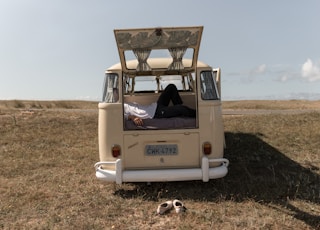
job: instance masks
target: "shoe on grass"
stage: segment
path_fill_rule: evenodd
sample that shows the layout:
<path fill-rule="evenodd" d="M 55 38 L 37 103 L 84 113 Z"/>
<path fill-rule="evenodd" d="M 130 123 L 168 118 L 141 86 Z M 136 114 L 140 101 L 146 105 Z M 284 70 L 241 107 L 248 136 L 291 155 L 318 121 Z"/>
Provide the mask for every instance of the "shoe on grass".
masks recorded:
<path fill-rule="evenodd" d="M 165 202 L 160 204 L 157 209 L 157 214 L 163 215 L 164 214 L 170 210 L 172 209 L 173 205 L 172 201 L 167 201 Z"/>
<path fill-rule="evenodd" d="M 173 205 L 175 209 L 176 213 L 181 213 L 186 211 L 187 209 L 184 205 L 180 200 L 175 199 L 173 202 Z"/>

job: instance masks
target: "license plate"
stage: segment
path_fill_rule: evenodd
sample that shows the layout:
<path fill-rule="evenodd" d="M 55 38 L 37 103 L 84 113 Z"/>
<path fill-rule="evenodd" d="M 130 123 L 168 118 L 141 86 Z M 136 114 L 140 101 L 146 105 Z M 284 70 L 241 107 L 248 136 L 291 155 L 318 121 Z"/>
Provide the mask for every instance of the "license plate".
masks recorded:
<path fill-rule="evenodd" d="M 170 155 L 178 155 L 178 146 L 175 144 L 169 144 L 167 145 L 146 145 L 145 148 L 145 155 L 149 156 Z"/>

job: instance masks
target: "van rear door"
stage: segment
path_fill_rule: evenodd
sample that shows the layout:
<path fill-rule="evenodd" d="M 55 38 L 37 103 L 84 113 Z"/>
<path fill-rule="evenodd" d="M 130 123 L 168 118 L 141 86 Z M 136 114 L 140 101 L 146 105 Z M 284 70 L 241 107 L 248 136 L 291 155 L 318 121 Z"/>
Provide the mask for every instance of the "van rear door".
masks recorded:
<path fill-rule="evenodd" d="M 189 168 L 200 167 L 199 146 L 199 135 L 195 132 L 186 132 L 182 133 L 142 134 L 132 134 L 124 135 L 124 147 L 123 166 L 127 169 L 139 169 L 170 168 Z"/>
<path fill-rule="evenodd" d="M 163 52 L 154 52 L 160 50 L 166 51 L 166 57 L 171 54 L 172 62 L 166 69 L 160 71 L 186 71 L 195 70 L 197 63 L 200 44 L 203 28 L 202 26 L 195 27 L 174 27 L 152 28 L 130 29 L 118 29 L 114 30 L 115 37 L 117 45 L 123 72 L 133 75 L 144 75 L 149 72 L 156 71 L 158 69 L 152 69 L 148 64 L 148 58 L 155 53 L 160 55 Z M 138 60 L 138 64 L 133 70 L 127 67 L 126 63 L 129 59 L 125 57 L 129 50 Z M 192 62 L 191 66 L 183 66 L 182 63 L 185 53 L 192 49 Z M 156 58 L 158 57 L 152 56 Z"/>

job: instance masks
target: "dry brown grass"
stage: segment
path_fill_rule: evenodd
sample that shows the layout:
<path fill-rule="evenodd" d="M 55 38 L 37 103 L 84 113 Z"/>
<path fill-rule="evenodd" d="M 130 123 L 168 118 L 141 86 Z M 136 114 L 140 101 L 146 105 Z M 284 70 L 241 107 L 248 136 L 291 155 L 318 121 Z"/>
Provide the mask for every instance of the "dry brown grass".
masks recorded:
<path fill-rule="evenodd" d="M 320 108 L 320 101 L 316 101 L 296 100 L 276 100 L 272 101 L 258 100 L 254 100 L 248 101 L 244 100 L 242 101 L 224 101 L 223 104 L 223 109 L 240 109 L 244 110 L 248 109 L 252 109 L 256 110 L 263 109 L 278 110 L 276 109 L 289 110 L 315 110 L 313 109 L 319 110 Z"/>
<path fill-rule="evenodd" d="M 0 228 L 7 229 L 172 229 L 320 229 L 320 112 L 311 112 L 296 114 L 283 114 L 228 116 L 224 117 L 227 144 L 226 157 L 231 161 L 228 175 L 224 178 L 204 183 L 199 181 L 185 182 L 155 183 L 148 185 L 144 183 L 128 183 L 121 186 L 103 183 L 96 180 L 93 165 L 98 160 L 97 129 L 97 110 L 94 104 L 94 110 L 60 109 L 34 109 L 25 111 L 26 106 L 18 107 L 3 106 L 1 101 L 0 118 Z M 179 197 L 189 209 L 184 215 L 178 215 L 173 212 L 163 216 L 154 215 L 159 202 Z M 236 102 L 227 108 L 239 107 Z M 85 108 L 93 106 L 90 102 Z"/>
<path fill-rule="evenodd" d="M 0 100 L 0 111 L 2 110 L 19 109 L 23 110 L 48 109 L 96 109 L 97 107 L 97 102 L 89 101 L 70 101 L 66 100 L 62 101 L 32 101 L 12 100 Z"/>

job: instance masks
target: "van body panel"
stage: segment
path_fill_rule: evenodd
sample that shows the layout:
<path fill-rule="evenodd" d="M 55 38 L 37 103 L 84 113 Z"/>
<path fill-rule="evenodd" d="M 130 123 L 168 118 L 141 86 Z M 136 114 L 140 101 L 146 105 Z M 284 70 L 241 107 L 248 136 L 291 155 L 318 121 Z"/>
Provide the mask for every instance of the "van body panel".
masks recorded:
<path fill-rule="evenodd" d="M 186 130 L 182 133 L 176 133 L 164 132 L 151 134 L 147 133 L 142 133 L 124 134 L 124 159 L 123 166 L 127 169 L 134 169 L 175 168 L 194 168 L 200 166 L 199 147 L 199 134 Z M 174 151 L 170 149 L 170 145 L 174 147 Z"/>
<path fill-rule="evenodd" d="M 227 174 L 229 162 L 224 156 L 225 139 L 222 115 L 221 94 L 221 72 L 219 68 L 213 68 L 209 65 L 197 59 L 203 27 L 173 27 L 171 28 L 158 28 L 115 30 L 115 34 L 120 58 L 120 62 L 112 66 L 105 71 L 105 79 L 102 100 L 98 105 L 99 112 L 98 127 L 99 155 L 100 162 L 95 163 L 96 177 L 101 180 L 120 184 L 124 182 L 141 182 L 199 180 L 206 181 L 223 177 Z M 185 117 L 172 118 L 174 126 L 162 126 L 170 122 L 164 118 L 150 118 L 143 123 L 154 122 L 152 126 L 136 126 L 134 122 L 125 118 L 124 113 L 124 103 L 135 103 L 146 105 L 156 102 L 167 84 L 175 84 L 184 105 L 196 110 L 196 116 L 187 122 Z M 155 51 L 167 51 L 170 57 L 148 57 Z M 125 56 L 128 51 L 134 53 L 136 59 L 128 60 Z M 190 58 L 183 57 L 190 47 L 194 56 Z M 195 39 L 187 42 L 185 46 L 181 46 L 181 38 Z M 158 43 L 151 46 L 145 45 L 151 42 L 155 38 L 159 39 Z M 167 40 L 166 34 L 170 34 L 171 41 Z M 176 126 L 175 121 L 179 120 L 181 126 Z M 147 41 L 142 37 L 147 36 Z"/>

